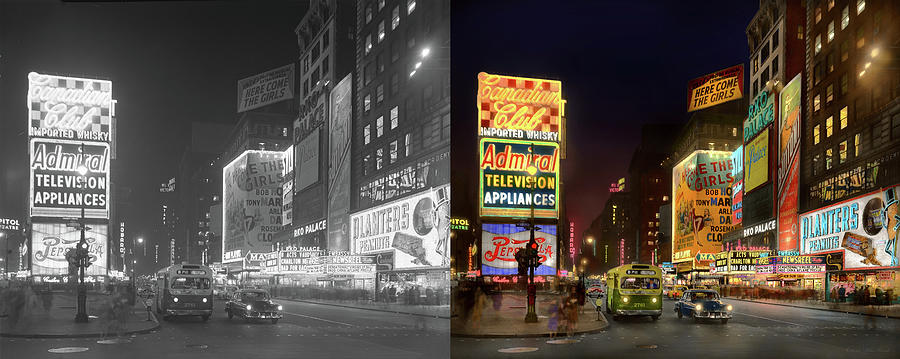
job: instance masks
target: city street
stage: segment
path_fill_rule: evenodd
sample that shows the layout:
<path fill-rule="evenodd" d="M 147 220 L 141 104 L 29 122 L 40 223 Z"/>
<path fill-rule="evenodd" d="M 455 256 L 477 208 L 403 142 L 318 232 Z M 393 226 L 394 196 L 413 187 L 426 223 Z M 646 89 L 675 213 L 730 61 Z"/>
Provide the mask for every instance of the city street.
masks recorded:
<path fill-rule="evenodd" d="M 699 324 L 688 318 L 678 319 L 673 311 L 675 301 L 664 300 L 664 315 L 656 323 L 647 317 L 628 318 L 617 321 L 606 315 L 611 324 L 608 330 L 600 333 L 576 336 L 578 343 L 564 344 L 547 344 L 548 338 L 479 339 L 471 338 L 452 338 L 453 357 L 465 358 L 476 357 L 508 357 L 537 358 L 552 355 L 557 357 L 632 358 L 685 358 L 700 354 L 712 358 L 774 357 L 783 358 L 844 358 L 853 357 L 876 358 L 895 358 L 900 347 L 896 337 L 900 320 L 864 316 L 731 300 L 724 300 L 735 307 L 734 317 L 725 325 L 712 321 Z M 537 348 L 536 351 L 511 354 L 502 353 L 497 350 L 517 347 Z M 865 329 L 874 324 L 876 329 Z"/>
<path fill-rule="evenodd" d="M 159 332 L 135 336 L 130 343 L 116 344 L 98 344 L 98 338 L 58 339 L 17 339 L 3 338 L 0 342 L 0 358 L 39 358 L 64 356 L 48 352 L 52 348 L 71 347 L 88 347 L 87 351 L 64 355 L 73 358 L 120 358 L 126 355 L 131 359 L 146 358 L 277 358 L 318 357 L 415 358 L 445 356 L 449 349 L 449 320 L 287 301 L 279 301 L 284 307 L 284 318 L 274 325 L 267 321 L 246 323 L 236 318 L 229 320 L 224 312 L 224 301 L 217 301 L 215 314 L 206 324 L 198 318 L 179 318 L 163 323 Z"/>

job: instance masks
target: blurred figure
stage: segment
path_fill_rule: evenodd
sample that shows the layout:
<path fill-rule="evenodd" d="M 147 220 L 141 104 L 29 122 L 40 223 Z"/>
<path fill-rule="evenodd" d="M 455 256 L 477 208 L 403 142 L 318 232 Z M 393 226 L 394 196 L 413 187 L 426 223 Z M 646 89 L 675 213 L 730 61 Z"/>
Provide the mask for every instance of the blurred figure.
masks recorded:
<path fill-rule="evenodd" d="M 483 308 L 485 304 L 486 300 L 485 295 L 481 287 L 477 287 L 475 290 L 473 308 L 472 306 L 469 322 L 473 330 L 478 330 L 480 323 Z"/>
<path fill-rule="evenodd" d="M 548 321 L 548 329 L 550 332 L 550 337 L 551 339 L 555 337 L 557 333 L 560 319 L 561 301 L 560 297 L 555 297 L 551 303 L 548 312 L 549 316 Z"/>
<path fill-rule="evenodd" d="M 574 332 L 576 328 L 578 319 L 579 311 L 578 305 L 579 301 L 577 297 L 577 290 L 575 287 L 571 287 L 569 292 L 569 296 L 567 300 L 566 306 L 567 318 L 567 336 L 570 337 L 574 336 Z"/>

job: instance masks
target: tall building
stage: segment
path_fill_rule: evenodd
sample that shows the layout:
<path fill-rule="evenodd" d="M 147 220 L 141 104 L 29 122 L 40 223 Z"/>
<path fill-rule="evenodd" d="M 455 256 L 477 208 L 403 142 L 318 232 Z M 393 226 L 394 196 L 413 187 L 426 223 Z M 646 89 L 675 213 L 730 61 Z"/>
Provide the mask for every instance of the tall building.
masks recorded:
<path fill-rule="evenodd" d="M 449 279 L 449 233 L 442 228 L 449 228 L 450 138 L 450 9 L 448 0 L 434 1 L 400 0 L 361 1 L 357 2 L 356 32 L 356 67 L 354 75 L 354 112 L 352 125 L 350 207 L 351 234 L 350 249 L 353 254 L 375 255 L 378 266 L 376 291 L 393 282 L 401 282 L 430 287 Z M 373 221 L 381 221 L 385 218 L 376 214 L 406 207 L 400 215 L 419 223 L 412 228 L 395 228 L 386 233 L 376 233 Z M 390 242 L 376 241 L 384 234 L 394 237 Z"/>
<path fill-rule="evenodd" d="M 750 58 L 748 99 L 753 99 L 768 86 L 777 83 L 784 85 L 796 75 L 803 71 L 805 56 L 805 8 L 802 1 L 772 0 L 759 0 L 760 7 L 747 27 L 746 32 L 749 47 L 751 54 Z"/>

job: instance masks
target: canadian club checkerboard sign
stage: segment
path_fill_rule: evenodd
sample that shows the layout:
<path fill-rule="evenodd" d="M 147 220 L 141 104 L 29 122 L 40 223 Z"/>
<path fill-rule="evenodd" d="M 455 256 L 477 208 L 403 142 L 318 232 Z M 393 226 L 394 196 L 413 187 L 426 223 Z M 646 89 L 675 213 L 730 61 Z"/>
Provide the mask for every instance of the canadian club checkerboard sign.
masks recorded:
<path fill-rule="evenodd" d="M 115 100 L 112 99 L 112 81 L 38 74 L 32 71 L 28 76 L 29 86 L 27 96 L 29 116 L 29 137 L 40 137 L 87 141 L 111 142 Z"/>

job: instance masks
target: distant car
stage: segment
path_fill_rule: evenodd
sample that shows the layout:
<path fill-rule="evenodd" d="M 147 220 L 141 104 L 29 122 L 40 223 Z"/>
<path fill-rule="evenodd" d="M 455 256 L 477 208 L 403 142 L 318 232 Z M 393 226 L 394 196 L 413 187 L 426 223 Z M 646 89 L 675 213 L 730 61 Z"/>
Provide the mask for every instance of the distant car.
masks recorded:
<path fill-rule="evenodd" d="M 674 288 L 674 286 L 670 285 L 664 285 L 663 290 L 663 296 L 669 298 L 669 294 Z"/>
<path fill-rule="evenodd" d="M 586 295 L 591 298 L 598 298 L 604 295 L 604 288 L 600 285 L 591 285 L 586 291 Z"/>
<path fill-rule="evenodd" d="M 713 290 L 697 290 L 693 289 L 685 292 L 676 304 L 674 309 L 679 319 L 685 316 L 694 318 L 695 322 L 700 322 L 701 319 L 720 319 L 722 324 L 726 324 L 732 317 L 733 309 L 731 305 L 723 303 L 718 293 Z"/>
<path fill-rule="evenodd" d="M 276 324 L 282 316 L 283 307 L 273 302 L 268 292 L 262 289 L 243 289 L 235 292 L 226 304 L 225 309 L 229 319 L 231 319 L 236 316 L 243 318 L 246 323 L 253 319 L 267 319 L 271 320 L 272 324 Z"/>
<path fill-rule="evenodd" d="M 680 299 L 684 292 L 688 290 L 688 287 L 684 285 L 675 285 L 672 290 L 668 291 L 667 296 L 669 298 L 675 300 Z"/>

